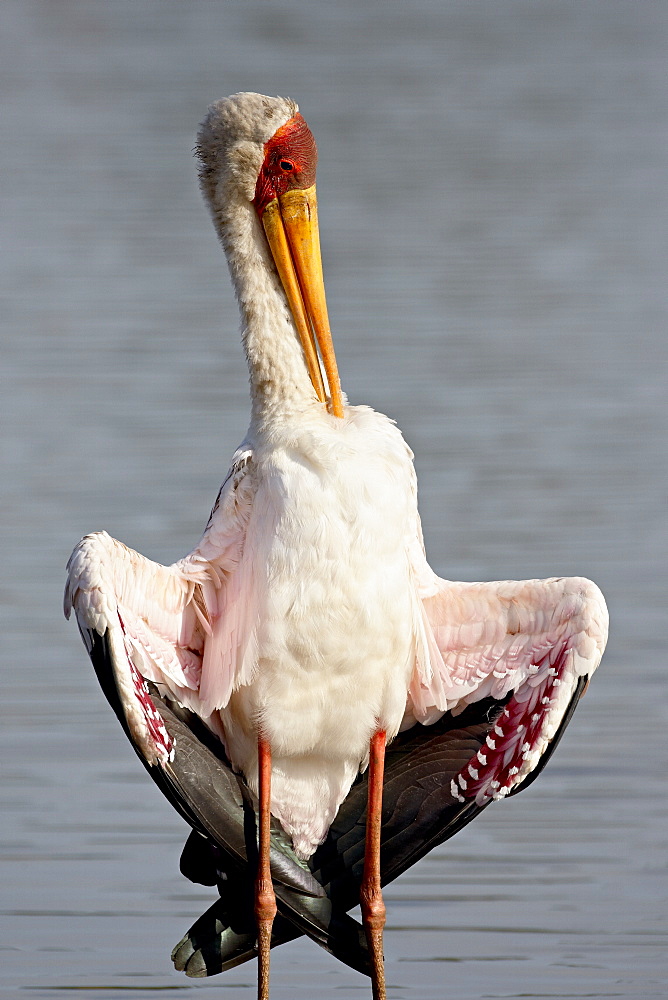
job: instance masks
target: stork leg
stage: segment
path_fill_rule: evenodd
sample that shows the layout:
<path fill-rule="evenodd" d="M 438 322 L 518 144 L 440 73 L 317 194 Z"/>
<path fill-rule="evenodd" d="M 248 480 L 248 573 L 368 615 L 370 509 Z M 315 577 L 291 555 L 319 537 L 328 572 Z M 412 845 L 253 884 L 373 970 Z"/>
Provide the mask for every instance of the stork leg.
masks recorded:
<path fill-rule="evenodd" d="M 371 739 L 370 748 L 364 865 L 360 899 L 364 926 L 371 958 L 373 1000 L 386 1000 L 383 946 L 383 930 L 386 918 L 386 911 L 381 889 L 380 872 L 380 847 L 382 816 L 382 800 L 386 734 L 384 730 L 378 730 Z"/>
<path fill-rule="evenodd" d="M 259 736 L 258 741 L 259 807 L 259 837 L 257 878 L 255 884 L 255 914 L 258 936 L 258 1000 L 269 1000 L 269 978 L 271 935 L 273 922 L 277 909 L 270 868 L 270 831 L 271 751 L 268 741 Z"/>

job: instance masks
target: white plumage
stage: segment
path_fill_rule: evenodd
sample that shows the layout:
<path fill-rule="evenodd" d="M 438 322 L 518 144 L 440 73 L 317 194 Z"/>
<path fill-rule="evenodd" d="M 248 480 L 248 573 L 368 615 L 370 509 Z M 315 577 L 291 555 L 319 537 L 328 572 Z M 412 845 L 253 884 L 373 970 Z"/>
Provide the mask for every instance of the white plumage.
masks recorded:
<path fill-rule="evenodd" d="M 140 674 L 198 713 L 222 740 L 233 763 L 257 790 L 257 738 L 262 731 L 272 749 L 272 812 L 292 836 L 297 852 L 308 858 L 323 837 L 369 751 L 370 737 L 381 728 L 391 740 L 402 725 L 430 721 L 484 697 L 512 695 L 497 726 L 497 740 L 458 776 L 453 792 L 462 797 L 501 797 L 531 771 L 559 725 L 579 677 L 592 674 L 600 659 L 607 636 L 607 613 L 601 592 L 584 578 L 470 584 L 445 582 L 433 574 L 424 557 L 412 455 L 393 421 L 365 406 L 345 406 L 343 419 L 332 415 L 317 397 L 253 200 L 267 141 L 298 112 L 293 102 L 238 94 L 213 106 L 199 136 L 202 187 L 227 256 L 242 315 L 242 335 L 250 370 L 252 413 L 248 435 L 236 454 L 201 541 L 191 554 L 169 568 L 152 562 L 101 532 L 84 537 L 67 564 L 66 614 L 73 606 L 81 629 L 110 634 L 116 680 L 131 696 Z M 170 751 L 153 738 L 142 702 L 136 697 L 132 733 L 151 761 Z"/>

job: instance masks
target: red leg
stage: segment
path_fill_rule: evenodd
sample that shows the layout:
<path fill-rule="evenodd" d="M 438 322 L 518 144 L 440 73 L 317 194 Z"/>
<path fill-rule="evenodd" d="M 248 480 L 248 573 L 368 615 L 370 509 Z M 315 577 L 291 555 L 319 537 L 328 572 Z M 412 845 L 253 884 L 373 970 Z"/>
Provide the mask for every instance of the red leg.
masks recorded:
<path fill-rule="evenodd" d="M 258 1000 L 269 1000 L 269 974 L 271 935 L 273 922 L 277 909 L 270 869 L 270 800 L 271 778 L 271 750 L 268 742 L 260 736 L 258 740 L 259 808 L 259 826 L 258 871 L 255 886 L 255 912 L 258 934 Z"/>
<path fill-rule="evenodd" d="M 364 925 L 372 963 L 372 980 L 373 1000 L 386 1000 L 383 947 L 383 929 L 385 924 L 386 912 L 381 890 L 380 871 L 380 847 L 382 799 L 386 733 L 378 730 L 371 739 L 370 750 L 364 869 L 360 897 Z"/>

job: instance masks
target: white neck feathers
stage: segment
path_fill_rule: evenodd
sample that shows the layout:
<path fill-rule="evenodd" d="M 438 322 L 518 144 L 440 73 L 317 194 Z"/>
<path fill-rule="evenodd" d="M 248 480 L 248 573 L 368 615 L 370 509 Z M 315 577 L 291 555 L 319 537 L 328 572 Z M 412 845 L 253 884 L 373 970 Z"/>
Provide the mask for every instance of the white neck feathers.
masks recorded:
<path fill-rule="evenodd" d="M 213 105 L 200 131 L 197 149 L 201 160 L 200 180 L 201 188 L 226 255 L 241 314 L 243 342 L 250 372 L 252 421 L 256 425 L 272 414 L 302 410 L 316 401 L 317 397 L 309 377 L 300 342 L 259 219 L 252 203 L 256 180 L 263 161 L 265 142 L 297 112 L 295 103 L 283 99 L 240 94 Z"/>

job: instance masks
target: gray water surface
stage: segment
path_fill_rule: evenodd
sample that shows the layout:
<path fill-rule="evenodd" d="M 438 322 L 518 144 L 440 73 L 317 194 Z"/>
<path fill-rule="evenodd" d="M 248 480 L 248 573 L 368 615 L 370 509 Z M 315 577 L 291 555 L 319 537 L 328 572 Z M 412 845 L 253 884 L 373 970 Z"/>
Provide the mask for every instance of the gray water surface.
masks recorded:
<path fill-rule="evenodd" d="M 3 248 L 2 335 L 2 758 L 0 994 L 11 998 L 253 996 L 255 968 L 249 964 L 210 981 L 192 982 L 172 970 L 168 952 L 213 895 L 180 877 L 177 858 L 188 830 L 144 774 L 101 695 L 75 628 L 60 616 L 65 560 L 82 533 L 101 528 L 164 563 L 191 549 L 248 419 L 247 380 L 226 268 L 198 193 L 192 151 L 197 125 L 211 100 L 244 88 L 296 97 L 318 140 L 321 229 L 330 310 L 344 386 L 352 402 L 366 402 L 395 417 L 416 453 L 425 534 L 431 563 L 443 577 L 477 579 L 582 574 L 595 578 L 610 601 L 610 648 L 551 765 L 527 793 L 495 806 L 388 889 L 387 968 L 390 1000 L 544 997 L 664 997 L 668 994 L 666 826 L 666 277 L 668 217 L 668 5 L 615 0 L 310 1 L 3 0 L 0 63 Z M 273 999 L 370 997 L 368 982 L 304 940 L 274 952 Z"/>

